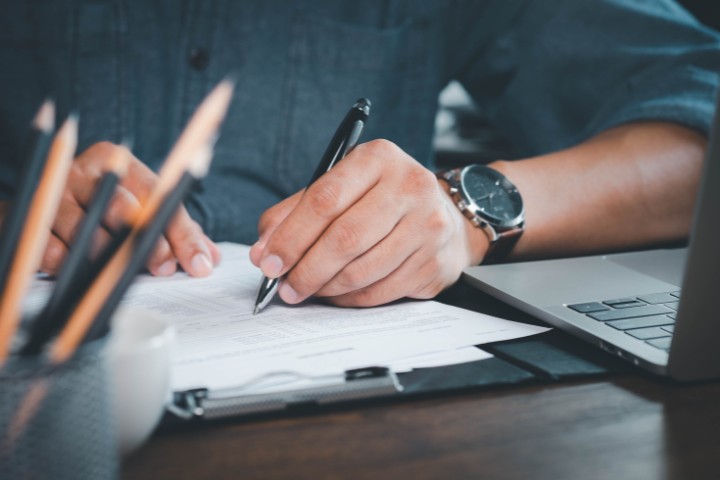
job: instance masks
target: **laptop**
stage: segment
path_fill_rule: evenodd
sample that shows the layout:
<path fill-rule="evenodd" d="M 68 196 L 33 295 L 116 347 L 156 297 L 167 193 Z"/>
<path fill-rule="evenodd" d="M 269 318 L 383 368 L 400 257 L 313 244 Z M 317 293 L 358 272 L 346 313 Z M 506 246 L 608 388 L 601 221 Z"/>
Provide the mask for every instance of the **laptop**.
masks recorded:
<path fill-rule="evenodd" d="M 463 278 L 477 288 L 542 320 L 589 342 L 614 355 L 657 374 L 684 381 L 720 378 L 720 97 L 695 208 L 693 227 L 687 248 L 664 249 L 572 258 L 470 267 L 464 271 Z"/>

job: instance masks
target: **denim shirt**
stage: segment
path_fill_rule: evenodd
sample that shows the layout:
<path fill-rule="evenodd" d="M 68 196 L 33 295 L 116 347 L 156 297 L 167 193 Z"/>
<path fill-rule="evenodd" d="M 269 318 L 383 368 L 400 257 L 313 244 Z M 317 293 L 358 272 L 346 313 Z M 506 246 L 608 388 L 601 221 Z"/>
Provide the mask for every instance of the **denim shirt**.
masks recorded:
<path fill-rule="evenodd" d="M 362 139 L 385 138 L 395 142 L 418 161 L 432 168 L 432 138 L 439 91 L 452 79 L 462 83 L 491 122 L 512 143 L 519 156 L 532 156 L 572 146 L 607 128 L 636 120 L 669 120 L 708 133 L 720 67 L 720 38 L 670 0 L 369 0 L 360 2 L 331 0 L 1 0 L 0 5 L 0 183 L 8 196 L 16 179 L 29 122 L 44 97 L 55 97 L 60 119 L 73 109 L 81 114 L 80 151 L 98 141 L 132 139 L 136 156 L 156 170 L 196 106 L 211 88 L 230 72 L 238 83 L 209 174 L 187 202 L 189 210 L 213 239 L 252 243 L 257 236 L 257 220 L 264 209 L 304 187 L 340 119 L 359 96 L 373 101 L 373 112 Z"/>

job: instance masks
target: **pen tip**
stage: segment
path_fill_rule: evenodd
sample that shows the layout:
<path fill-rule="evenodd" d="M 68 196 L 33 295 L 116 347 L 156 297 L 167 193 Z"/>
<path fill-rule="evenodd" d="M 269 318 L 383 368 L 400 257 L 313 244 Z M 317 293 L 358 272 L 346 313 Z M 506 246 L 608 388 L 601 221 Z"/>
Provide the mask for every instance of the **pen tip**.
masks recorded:
<path fill-rule="evenodd" d="M 253 311 L 253 315 L 257 315 L 260 311 L 260 307 L 259 306 L 255 306 L 254 310 Z"/>

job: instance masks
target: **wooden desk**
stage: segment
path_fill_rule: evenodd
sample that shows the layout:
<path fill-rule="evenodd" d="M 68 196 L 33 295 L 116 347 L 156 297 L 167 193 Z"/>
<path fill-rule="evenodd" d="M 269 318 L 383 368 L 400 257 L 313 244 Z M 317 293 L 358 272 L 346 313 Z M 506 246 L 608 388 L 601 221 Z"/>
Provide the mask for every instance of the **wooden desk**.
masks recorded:
<path fill-rule="evenodd" d="M 589 380 L 513 387 L 343 408 L 311 414 L 225 422 L 179 431 L 161 432 L 124 464 L 124 480 L 159 479 L 378 479 L 462 479 L 466 478 L 511 479 L 609 479 L 616 480 L 720 478 L 720 382 L 680 386 L 635 371 Z"/>

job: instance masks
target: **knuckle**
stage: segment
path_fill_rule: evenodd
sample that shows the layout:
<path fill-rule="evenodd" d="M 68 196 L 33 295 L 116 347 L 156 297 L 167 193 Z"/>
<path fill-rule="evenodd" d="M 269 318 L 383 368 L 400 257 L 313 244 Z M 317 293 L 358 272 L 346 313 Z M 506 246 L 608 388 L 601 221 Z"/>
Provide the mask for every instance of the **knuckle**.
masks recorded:
<path fill-rule="evenodd" d="M 314 280 L 316 277 L 313 273 L 312 269 L 303 262 L 295 266 L 288 274 L 286 280 L 293 288 L 296 292 L 302 296 L 308 296 L 314 294 L 316 290 Z"/>
<path fill-rule="evenodd" d="M 332 217 L 342 197 L 342 190 L 339 184 L 326 181 L 319 181 L 308 190 L 308 200 L 309 206 L 313 213 L 322 218 Z"/>
<path fill-rule="evenodd" d="M 374 306 L 379 303 L 378 299 L 378 295 L 375 288 L 370 287 L 366 288 L 363 288 L 352 293 L 352 303 L 357 306 Z"/>
<path fill-rule="evenodd" d="M 423 192 L 432 191 L 434 192 L 437 188 L 437 181 L 435 175 L 430 170 L 415 164 L 405 175 L 404 180 L 404 191 L 411 194 L 416 195 Z"/>
<path fill-rule="evenodd" d="M 354 256 L 359 250 L 362 244 L 362 240 L 364 236 L 364 230 L 362 226 L 355 222 L 349 221 L 337 221 L 328 232 L 327 237 L 327 242 L 329 250 L 343 257 Z"/>
<path fill-rule="evenodd" d="M 55 272 L 58 271 L 64 259 L 65 253 L 64 248 L 57 242 L 49 242 L 44 255 L 42 264 L 45 269 L 51 272 Z"/>
<path fill-rule="evenodd" d="M 374 139 L 364 144 L 364 148 L 366 149 L 368 154 L 374 157 L 385 157 L 396 154 L 401 149 L 394 143 L 386 139 Z"/>
<path fill-rule="evenodd" d="M 338 283 L 344 290 L 349 291 L 355 290 L 362 286 L 368 277 L 368 273 L 366 268 L 362 267 L 358 262 L 354 262 L 341 271 L 338 275 L 336 279 Z"/>
<path fill-rule="evenodd" d="M 200 236 L 202 231 L 199 225 L 193 220 L 189 219 L 182 221 L 177 221 L 177 215 L 168 228 L 172 233 L 173 239 L 184 243 L 188 242 L 200 242 L 201 238 Z"/>
<path fill-rule="evenodd" d="M 446 211 L 437 208 L 429 213 L 424 223 L 425 230 L 433 234 L 438 235 L 445 234 L 451 226 L 451 221 Z"/>
<path fill-rule="evenodd" d="M 93 144 L 88 151 L 93 157 L 105 159 L 109 157 L 120 147 L 117 145 L 109 141 L 100 141 L 100 142 Z"/>
<path fill-rule="evenodd" d="M 140 205 L 137 199 L 131 194 L 127 190 L 118 188 L 120 189 L 116 189 L 106 211 L 106 216 L 109 218 L 126 222 L 130 221 Z"/>
<path fill-rule="evenodd" d="M 437 280 L 434 280 L 427 285 L 419 291 L 415 298 L 424 300 L 434 298 L 444 290 L 444 283 Z"/>

